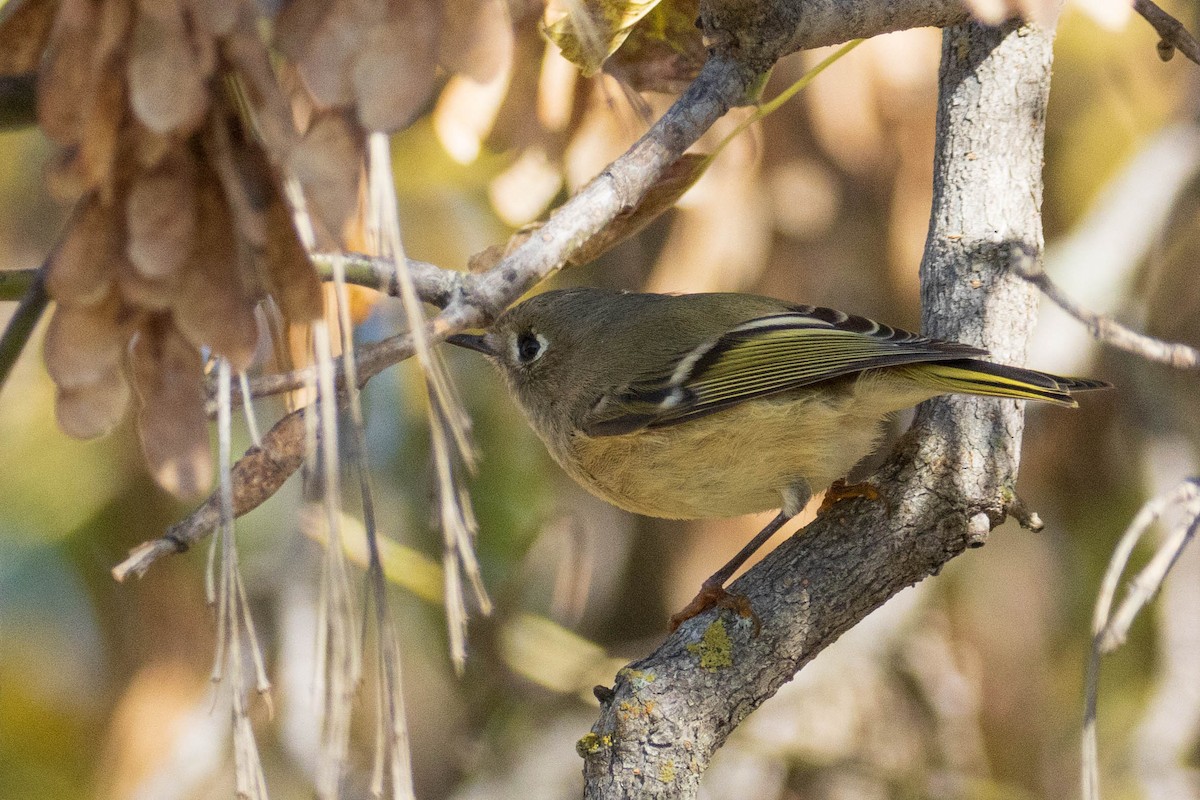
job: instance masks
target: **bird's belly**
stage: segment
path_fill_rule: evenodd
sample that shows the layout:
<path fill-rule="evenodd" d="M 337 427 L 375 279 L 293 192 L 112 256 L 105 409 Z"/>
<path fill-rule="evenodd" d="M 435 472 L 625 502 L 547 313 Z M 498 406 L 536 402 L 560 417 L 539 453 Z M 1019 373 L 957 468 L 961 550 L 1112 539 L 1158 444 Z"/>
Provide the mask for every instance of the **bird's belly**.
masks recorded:
<path fill-rule="evenodd" d="M 610 437 L 589 437 L 580 433 L 573 434 L 570 451 L 558 460 L 585 488 L 624 509 L 650 516 L 680 519 L 733 516 L 781 507 L 783 493 L 794 487 L 818 493 L 847 472 L 874 447 L 886 411 L 875 409 L 854 410 L 849 396 L 831 395 L 799 401 L 794 398 L 759 399 L 679 424 Z"/>

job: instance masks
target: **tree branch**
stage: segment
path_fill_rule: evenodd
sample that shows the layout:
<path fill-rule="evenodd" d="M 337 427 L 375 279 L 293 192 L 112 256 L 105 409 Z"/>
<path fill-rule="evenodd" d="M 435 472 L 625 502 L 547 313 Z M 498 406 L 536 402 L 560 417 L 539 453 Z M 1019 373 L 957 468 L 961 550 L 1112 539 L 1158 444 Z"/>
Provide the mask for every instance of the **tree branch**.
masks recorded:
<path fill-rule="evenodd" d="M 1186 344 L 1163 341 L 1137 332 L 1104 315 L 1098 314 L 1082 306 L 1065 293 L 1047 274 L 1040 263 L 1022 251 L 1014 254 L 1012 265 L 1015 273 L 1038 288 L 1051 300 L 1068 314 L 1083 324 L 1094 338 L 1122 350 L 1181 369 L 1194 369 L 1200 366 L 1200 351 Z"/>
<path fill-rule="evenodd" d="M 1195 63 L 1200 64 L 1200 44 L 1187 30 L 1182 23 L 1166 12 L 1151 0 L 1134 0 L 1134 9 L 1152 25 L 1161 38 L 1157 47 L 1160 58 L 1164 61 L 1169 61 L 1177 49 Z"/>
<path fill-rule="evenodd" d="M 18 307 L 8 322 L 0 339 L 0 390 L 4 386 L 10 373 L 47 306 L 49 298 L 45 285 L 45 268 L 35 270 L 21 271 L 23 280 L 14 280 L 9 283 L 21 285 L 23 289 Z M 0 286 L 4 284 L 3 278 L 6 273 L 0 272 Z"/>
<path fill-rule="evenodd" d="M 0 75 L 0 131 L 18 130 L 36 124 L 37 120 L 36 105 L 37 73 L 32 72 L 13 75 Z"/>
<path fill-rule="evenodd" d="M 955 397 L 926 403 L 896 452 L 874 478 L 888 499 L 886 505 L 859 500 L 842 503 L 787 541 L 735 584 L 734 590 L 748 596 L 762 619 L 761 635 L 753 637 L 750 622 L 709 612 L 685 624 L 653 654 L 621 671 L 594 727 L 577 746 L 585 759 L 586 798 L 693 798 L 709 759 L 737 724 L 830 643 L 897 592 L 933 573 L 966 548 L 981 545 L 1012 503 L 1023 420 L 1021 402 Z M 931 333 L 989 347 L 1001 360 L 1022 360 L 1031 332 L 1036 291 L 1006 270 L 1007 246 L 1041 247 L 1041 160 L 1052 38 L 1048 31 L 1013 25 L 992 29 L 967 24 L 944 31 L 934 203 L 922 274 L 926 329 Z"/>

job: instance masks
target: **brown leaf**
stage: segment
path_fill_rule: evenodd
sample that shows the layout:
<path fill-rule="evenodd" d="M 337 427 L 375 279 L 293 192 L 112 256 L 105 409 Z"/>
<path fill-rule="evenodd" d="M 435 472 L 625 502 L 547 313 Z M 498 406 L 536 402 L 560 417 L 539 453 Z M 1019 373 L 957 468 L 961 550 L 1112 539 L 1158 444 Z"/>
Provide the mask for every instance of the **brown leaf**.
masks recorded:
<path fill-rule="evenodd" d="M 103 380 L 108 373 L 117 368 L 131 331 L 121 303 L 114 293 L 104 301 L 90 307 L 59 305 L 55 310 L 48 327 L 44 344 L 44 357 L 48 372 L 58 387 L 68 389 L 95 384 Z"/>
<path fill-rule="evenodd" d="M 129 358 L 131 378 L 138 400 L 138 430 L 147 464 L 159 485 L 176 496 L 194 500 L 206 493 L 211 485 L 213 466 L 204 407 L 203 378 L 203 363 L 199 353 L 163 315 L 142 328 L 134 339 Z"/>
<path fill-rule="evenodd" d="M 408 126 L 429 101 L 434 88 L 440 15 L 438 6 L 426 0 L 391 0 L 387 22 L 371 27 L 355 63 L 352 75 L 354 97 L 357 103 L 359 122 L 369 131 L 396 131 Z"/>
<path fill-rule="evenodd" d="M 198 177 L 196 192 L 196 227 L 188 260 L 185 265 L 174 307 L 175 325 L 195 347 L 208 346 L 215 354 L 226 357 L 235 371 L 244 371 L 253 360 L 257 339 L 257 325 L 254 314 L 254 304 L 247 296 L 240 274 L 243 255 L 238 246 L 235 226 L 216 176 L 210 173 Z"/>
<path fill-rule="evenodd" d="M 63 0 L 56 16 L 47 56 L 39 69 L 38 90 L 38 122 L 50 138 L 63 146 L 77 143 L 80 135 L 79 117 L 86 104 L 86 92 L 92 78 L 92 51 L 95 39 L 96 8 L 90 0 Z"/>
<path fill-rule="evenodd" d="M 507 3 L 502 0 L 447 0 L 442 4 L 444 21 L 441 27 L 438 61 L 449 72 L 463 75 L 479 83 L 490 81 L 497 73 L 510 67 L 514 45 L 514 33 Z"/>
<path fill-rule="evenodd" d="M 0 9 L 0 75 L 16 75 L 37 70 L 50 33 L 53 21 L 59 5 L 59 0 L 8 0 Z"/>
<path fill-rule="evenodd" d="M 292 153 L 292 170 L 301 184 L 310 203 L 310 211 L 332 236 L 340 240 L 344 226 L 356 209 L 358 198 L 358 179 L 361 157 L 360 151 L 361 137 L 353 124 L 344 114 L 337 112 L 326 112 L 317 116 L 303 138 Z"/>
<path fill-rule="evenodd" d="M 371 24 L 382 18 L 382 14 L 375 14 L 376 19 L 365 19 L 359 16 L 357 3 L 344 1 L 328 3 L 323 0 L 293 0 L 280 15 L 276 37 L 279 47 L 296 65 L 306 88 L 320 109 L 347 107 L 353 102 L 352 71 Z"/>
<path fill-rule="evenodd" d="M 141 276 L 155 281 L 176 275 L 187 260 L 196 226 L 195 169 L 194 159 L 184 147 L 177 147 L 155 168 L 139 175 L 132 185 L 125 205 L 128 258 Z"/>
<path fill-rule="evenodd" d="M 203 41 L 189 37 L 179 0 L 141 0 L 134 26 L 128 76 L 131 106 L 138 118 L 150 129 L 159 133 L 174 131 L 189 132 L 199 127 L 208 108 L 209 98 L 208 82 L 213 68 L 212 55 L 203 49 Z"/>
<path fill-rule="evenodd" d="M 581 246 L 567 261 L 567 266 L 579 266 L 593 261 L 612 248 L 640 231 L 656 218 L 674 205 L 684 193 L 694 185 L 704 173 L 710 162 L 710 157 L 702 154 L 686 153 L 665 170 L 636 207 L 622 212 Z"/>
<path fill-rule="evenodd" d="M 95 35 L 96 42 L 92 53 L 94 74 L 97 78 L 103 71 L 111 69 L 123 72 L 124 60 L 128 54 L 131 22 L 133 15 L 133 0 L 107 0 L 100 5 L 100 15 Z"/>
<path fill-rule="evenodd" d="M 655 7 L 631 32 L 619 49 L 604 63 L 603 70 L 637 92 L 651 91 L 678 94 L 696 78 L 708 55 L 701 33 L 694 24 L 699 12 L 699 0 L 664 0 Z"/>
<path fill-rule="evenodd" d="M 279 307 L 286 321 L 293 323 L 307 322 L 319 318 L 323 313 L 321 284 L 314 267 L 296 232 L 291 212 L 281 196 L 277 195 L 267 209 L 267 240 L 265 254 L 264 278 L 269 292 Z"/>
<path fill-rule="evenodd" d="M 327 17 L 338 3 L 325 0 L 285 0 L 282 8 L 276 18 L 274 28 L 274 46 L 289 60 L 297 63 L 303 60 L 311 47 L 312 41 Z M 342 9 L 340 13 L 345 13 L 346 9 Z"/>
<path fill-rule="evenodd" d="M 76 306 L 94 306 L 109 296 L 114 280 L 110 259 L 119 235 L 111 209 L 105 207 L 95 195 L 82 202 L 70 229 L 50 260 L 46 281 L 49 293 L 57 302 Z"/>
<path fill-rule="evenodd" d="M 113 260 L 117 283 L 121 296 L 128 305 L 151 312 L 159 312 L 171 310 L 178 301 L 180 289 L 180 275 L 173 275 L 166 279 L 150 279 L 141 274 L 124 253 L 118 253 Z"/>
<path fill-rule="evenodd" d="M 89 439 L 107 435 L 123 418 L 130 396 L 130 388 L 120 368 L 114 368 L 95 383 L 69 389 L 59 388 L 56 394 L 56 416 L 60 429 L 69 436 L 79 439 Z"/>
<path fill-rule="evenodd" d="M 254 14 L 254 9 L 240 0 L 186 0 L 191 13 L 191 18 L 196 22 L 197 26 L 213 36 L 222 37 L 229 35 L 237 25 L 242 14 Z"/>
<path fill-rule="evenodd" d="M 112 175 L 117 154 L 120 130 L 126 118 L 125 109 L 125 83 L 121 74 L 113 71 L 102 72 L 98 84 L 90 94 L 87 110 L 82 122 L 82 136 L 78 155 L 86 189 L 99 189 L 106 200 L 111 200 L 113 191 Z"/>

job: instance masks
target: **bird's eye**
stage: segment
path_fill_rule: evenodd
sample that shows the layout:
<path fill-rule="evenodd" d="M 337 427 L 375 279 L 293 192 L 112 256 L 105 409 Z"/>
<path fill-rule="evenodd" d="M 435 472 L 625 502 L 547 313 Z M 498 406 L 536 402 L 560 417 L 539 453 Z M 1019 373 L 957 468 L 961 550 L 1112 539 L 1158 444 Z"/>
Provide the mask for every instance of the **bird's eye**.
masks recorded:
<path fill-rule="evenodd" d="M 543 337 L 530 331 L 526 331 L 518 335 L 515 345 L 517 360 L 523 364 L 529 364 L 536 360 L 544 353 L 546 342 Z"/>

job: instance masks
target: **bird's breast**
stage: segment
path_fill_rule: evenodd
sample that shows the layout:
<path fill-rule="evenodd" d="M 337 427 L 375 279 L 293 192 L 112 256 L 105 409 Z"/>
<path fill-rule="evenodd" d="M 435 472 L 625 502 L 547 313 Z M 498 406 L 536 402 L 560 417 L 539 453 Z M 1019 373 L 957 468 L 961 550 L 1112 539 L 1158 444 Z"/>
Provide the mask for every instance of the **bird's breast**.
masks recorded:
<path fill-rule="evenodd" d="M 737 516 L 781 507 L 781 493 L 805 481 L 814 493 L 822 490 L 866 455 L 875 444 L 884 413 L 872 409 L 861 419 L 847 395 L 813 393 L 755 400 L 688 421 L 616 436 L 590 437 L 576 430 L 565 449 L 554 455 L 563 467 L 588 490 L 624 509 L 649 516 L 680 519 Z"/>

